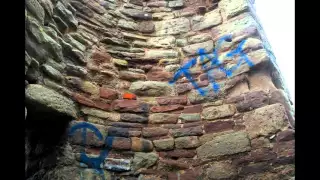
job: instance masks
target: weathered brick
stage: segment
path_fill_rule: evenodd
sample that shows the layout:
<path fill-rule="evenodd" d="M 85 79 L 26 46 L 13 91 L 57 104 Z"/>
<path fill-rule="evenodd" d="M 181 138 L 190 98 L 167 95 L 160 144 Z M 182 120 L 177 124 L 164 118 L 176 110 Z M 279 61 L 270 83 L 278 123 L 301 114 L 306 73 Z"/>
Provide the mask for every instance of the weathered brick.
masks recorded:
<path fill-rule="evenodd" d="M 145 138 L 151 137 L 164 136 L 168 134 L 169 130 L 167 129 L 166 129 L 159 127 L 151 127 L 149 128 L 143 128 L 142 133 L 143 137 L 147 137 Z"/>
<path fill-rule="evenodd" d="M 293 156 L 295 153 L 295 140 L 291 140 L 291 141 L 278 142 L 274 145 L 273 150 L 274 151 L 277 153 L 278 157 L 286 156 L 284 157 Z"/>
<path fill-rule="evenodd" d="M 179 129 L 175 129 L 171 130 L 171 132 L 170 133 L 175 137 L 192 136 L 199 136 L 203 134 L 203 130 L 202 130 L 201 126 L 197 126 L 195 127 L 183 128 Z"/>
<path fill-rule="evenodd" d="M 223 105 L 219 106 L 216 106 L 205 108 L 202 113 L 203 118 L 206 120 L 212 120 L 220 118 L 228 117 L 234 115 L 236 112 L 236 110 L 234 106 L 232 105 Z"/>
<path fill-rule="evenodd" d="M 153 67 L 147 74 L 147 79 L 151 81 L 168 81 L 172 79 L 173 78 L 173 74 L 172 72 L 168 72 L 166 71 L 162 68 L 157 67 Z"/>
<path fill-rule="evenodd" d="M 135 137 L 132 137 L 131 139 L 132 145 L 131 150 L 137 152 L 149 152 L 153 150 L 153 145 L 151 141 L 149 140 L 144 139 Z"/>
<path fill-rule="evenodd" d="M 166 151 L 165 154 L 166 157 L 175 158 L 192 158 L 196 155 L 196 151 L 195 150 L 187 149 L 175 149 L 172 151 Z"/>
<path fill-rule="evenodd" d="M 202 124 L 202 122 L 198 121 L 200 122 L 196 122 L 186 123 L 182 124 L 182 127 L 180 128 L 186 128 L 190 127 L 201 126 Z"/>
<path fill-rule="evenodd" d="M 119 122 L 111 122 L 107 124 L 110 126 L 111 126 L 123 128 L 136 128 L 140 130 L 141 128 L 145 126 L 145 125 L 139 123 L 135 123 Z"/>
<path fill-rule="evenodd" d="M 158 151 L 165 150 L 170 150 L 174 149 L 174 139 L 172 138 L 166 138 L 168 139 L 164 139 L 154 140 L 153 143 L 154 145 L 156 150 Z"/>
<path fill-rule="evenodd" d="M 169 168 L 180 169 L 180 170 L 187 169 L 191 166 L 190 165 L 185 163 L 178 160 L 164 159 L 160 159 L 159 162 L 158 168 L 161 169 L 165 169 L 169 167 Z"/>
<path fill-rule="evenodd" d="M 117 91 L 107 88 L 101 87 L 100 90 L 100 97 L 103 98 L 111 100 L 117 99 L 118 97 L 118 95 Z"/>
<path fill-rule="evenodd" d="M 140 102 L 136 100 L 114 100 L 112 104 L 114 110 L 122 112 L 142 113 L 145 113 L 149 111 L 149 105 L 145 103 Z"/>
<path fill-rule="evenodd" d="M 154 124 L 174 123 L 173 124 L 177 123 L 179 115 L 175 114 L 159 113 L 155 113 L 157 114 L 151 114 L 149 117 L 149 123 Z"/>
<path fill-rule="evenodd" d="M 275 159 L 277 156 L 278 155 L 271 150 L 267 148 L 263 148 L 254 150 L 251 152 L 251 156 L 255 163 L 256 162 L 267 161 Z"/>
<path fill-rule="evenodd" d="M 215 157 L 225 155 L 229 155 L 247 151 L 251 149 L 249 140 L 246 133 L 242 132 L 235 132 L 237 133 L 232 133 L 219 136 L 212 138 L 214 139 L 197 148 L 197 153 L 199 158 L 203 159 Z"/>
<path fill-rule="evenodd" d="M 129 137 L 129 129 L 127 128 L 111 127 L 109 127 L 108 130 L 108 136 L 116 136 L 125 137 Z"/>
<path fill-rule="evenodd" d="M 135 114 L 125 113 L 121 113 L 120 118 L 121 121 L 136 123 L 146 123 L 148 122 L 148 118 L 144 116 L 142 116 Z"/>
<path fill-rule="evenodd" d="M 181 110 L 185 108 L 181 105 L 168 105 L 166 106 L 155 106 L 151 107 L 150 111 L 154 113 L 168 112 L 177 110 Z"/>
<path fill-rule="evenodd" d="M 186 137 L 179 137 L 175 139 L 175 147 L 179 149 L 182 149 L 195 148 L 199 146 L 200 146 L 200 142 L 197 136 L 188 136 Z"/>
<path fill-rule="evenodd" d="M 209 122 L 204 124 L 204 129 L 206 133 L 215 133 L 228 130 L 232 130 L 234 126 L 234 121 L 218 121 L 214 122 Z"/>
<path fill-rule="evenodd" d="M 156 100 L 160 105 L 177 105 L 175 104 L 186 105 L 187 103 L 187 97 L 185 96 L 174 96 L 170 97 L 172 96 L 167 97 L 163 96 L 165 97 L 157 97 Z"/>
<path fill-rule="evenodd" d="M 261 163 L 250 164 L 250 165 L 242 167 L 243 168 L 240 168 L 239 174 L 241 175 L 245 175 L 255 173 L 259 173 L 267 171 L 271 168 L 269 164 L 265 162 L 261 162 Z"/>
<path fill-rule="evenodd" d="M 270 134 L 275 133 L 279 130 L 280 130 L 285 126 L 285 122 L 287 119 L 284 107 L 280 104 L 272 104 L 274 105 L 269 105 L 255 110 L 252 112 L 245 114 L 243 118 L 244 120 L 244 125 L 246 126 L 246 130 L 248 133 L 251 139 L 255 138 L 261 135 L 266 136 Z"/>
<path fill-rule="evenodd" d="M 282 141 L 289 141 L 294 139 L 295 137 L 295 131 L 291 129 L 287 129 L 289 130 L 282 131 L 277 134 L 277 139 L 276 137 L 277 142 Z"/>
<path fill-rule="evenodd" d="M 255 92 L 250 92 L 246 94 L 245 93 L 244 100 L 245 101 L 241 101 L 236 104 L 237 110 L 240 112 L 248 111 L 254 109 L 270 104 L 269 103 L 268 95 L 263 91 L 253 91 Z"/>
<path fill-rule="evenodd" d="M 199 113 L 188 113 L 190 114 L 183 113 L 185 114 L 180 114 L 179 119 L 179 121 L 180 119 L 182 123 L 194 122 L 201 121 L 201 117 Z"/>
<path fill-rule="evenodd" d="M 113 137 L 113 139 L 112 148 L 118 150 L 130 150 L 132 145 L 131 144 L 131 140 L 130 138 L 118 137 Z"/>
<path fill-rule="evenodd" d="M 184 113 L 201 113 L 202 111 L 202 106 L 200 103 L 199 105 L 185 106 L 183 112 Z"/>

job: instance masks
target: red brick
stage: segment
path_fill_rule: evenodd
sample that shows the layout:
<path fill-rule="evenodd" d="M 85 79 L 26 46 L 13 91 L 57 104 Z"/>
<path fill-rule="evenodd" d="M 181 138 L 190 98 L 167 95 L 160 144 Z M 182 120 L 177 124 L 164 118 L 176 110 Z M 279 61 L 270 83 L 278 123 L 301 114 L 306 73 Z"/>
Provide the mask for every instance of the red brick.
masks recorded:
<path fill-rule="evenodd" d="M 91 60 L 94 64 L 99 66 L 99 65 L 107 62 L 111 62 L 110 61 L 112 57 L 107 52 L 103 52 L 103 50 L 95 49 L 91 55 Z"/>
<path fill-rule="evenodd" d="M 169 130 L 167 129 L 165 129 L 160 127 L 156 127 L 154 128 L 143 128 L 142 133 L 143 137 L 155 137 L 164 136 L 168 134 Z"/>
<path fill-rule="evenodd" d="M 140 102 L 136 100 L 115 100 L 114 102 L 113 100 L 112 106 L 115 111 L 124 112 L 141 113 L 145 113 L 149 111 L 149 105 L 145 103 Z"/>
<path fill-rule="evenodd" d="M 291 129 L 289 129 L 278 133 L 277 136 L 276 140 L 279 142 L 282 141 L 288 141 L 293 140 L 295 135 L 295 131 Z"/>
<path fill-rule="evenodd" d="M 254 162 L 258 162 L 272 160 L 276 158 L 277 156 L 278 155 L 271 150 L 267 148 L 262 148 L 260 149 L 253 150 L 251 153 L 251 156 L 254 161 Z"/>
<path fill-rule="evenodd" d="M 178 149 L 176 149 L 172 151 L 166 151 L 165 153 L 165 157 L 176 158 L 192 158 L 196 155 L 196 151 L 194 150 Z"/>
<path fill-rule="evenodd" d="M 176 110 L 181 110 L 185 108 L 181 105 L 169 105 L 167 106 L 154 106 L 150 109 L 152 113 L 153 112 L 155 113 L 160 112 L 168 112 Z"/>
<path fill-rule="evenodd" d="M 171 168 L 175 168 L 175 169 L 177 168 L 183 170 L 183 169 L 187 169 L 191 166 L 190 165 L 183 162 L 179 162 L 178 160 L 164 159 L 160 159 L 159 162 L 160 160 L 160 165 L 157 166 L 170 166 Z"/>
<path fill-rule="evenodd" d="M 157 97 L 156 100 L 160 105 L 177 105 L 175 104 L 186 105 L 187 103 L 187 96 L 181 95 L 183 96 L 171 96 Z"/>
<path fill-rule="evenodd" d="M 273 150 L 273 151 L 277 153 L 278 157 L 286 156 L 284 157 L 293 156 L 295 153 L 295 140 L 291 140 L 291 141 L 278 142 L 274 145 Z"/>
<path fill-rule="evenodd" d="M 201 113 L 203 108 L 202 109 L 202 105 L 200 103 L 199 105 L 185 106 L 183 112 L 184 113 Z"/>
<path fill-rule="evenodd" d="M 113 149 L 122 150 L 130 150 L 132 145 L 131 144 L 131 140 L 130 138 L 118 137 L 113 137 L 113 141 L 112 146 Z"/>
<path fill-rule="evenodd" d="M 111 100 L 114 100 L 118 98 L 118 94 L 117 91 L 107 88 L 101 87 L 100 90 L 100 97 L 103 98 Z"/>
<path fill-rule="evenodd" d="M 90 99 L 82 95 L 77 93 L 73 93 L 73 99 L 77 102 L 84 105 L 91 107 L 95 107 L 95 103 Z"/>
<path fill-rule="evenodd" d="M 233 129 L 234 125 L 234 122 L 232 121 L 214 121 L 216 122 L 212 122 L 204 124 L 204 129 L 206 133 L 215 133 L 224 131 Z"/>
<path fill-rule="evenodd" d="M 252 91 L 254 92 L 250 92 L 246 94 L 245 93 L 244 100 L 245 101 L 241 101 L 236 104 L 237 110 L 240 112 L 249 111 L 249 110 L 258 108 L 269 104 L 269 102 L 268 95 L 263 91 Z"/>
<path fill-rule="evenodd" d="M 157 67 L 153 67 L 147 74 L 147 80 L 154 81 L 168 81 L 172 79 L 173 77 L 173 73 L 165 71 L 163 68 Z"/>

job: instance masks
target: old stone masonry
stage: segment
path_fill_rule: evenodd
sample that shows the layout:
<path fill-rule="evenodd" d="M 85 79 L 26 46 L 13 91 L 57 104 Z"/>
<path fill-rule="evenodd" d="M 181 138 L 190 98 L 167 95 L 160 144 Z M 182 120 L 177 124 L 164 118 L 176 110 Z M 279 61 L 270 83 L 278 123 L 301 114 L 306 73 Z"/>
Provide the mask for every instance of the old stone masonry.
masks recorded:
<path fill-rule="evenodd" d="M 294 110 L 271 49 L 255 12 L 252 2 L 248 0 L 25 0 L 25 102 L 26 110 L 25 175 L 28 180 L 220 180 L 289 180 L 294 179 L 295 164 L 295 150 Z M 241 45 L 241 55 L 229 56 Z M 230 37 L 228 41 L 218 43 L 219 39 L 226 36 Z M 221 69 L 232 69 L 232 73 L 224 73 Z M 199 60 L 199 48 L 203 58 Z M 177 72 L 186 73 L 178 77 Z M 244 55 L 247 61 L 240 61 Z M 219 92 L 213 89 L 219 85 Z"/>

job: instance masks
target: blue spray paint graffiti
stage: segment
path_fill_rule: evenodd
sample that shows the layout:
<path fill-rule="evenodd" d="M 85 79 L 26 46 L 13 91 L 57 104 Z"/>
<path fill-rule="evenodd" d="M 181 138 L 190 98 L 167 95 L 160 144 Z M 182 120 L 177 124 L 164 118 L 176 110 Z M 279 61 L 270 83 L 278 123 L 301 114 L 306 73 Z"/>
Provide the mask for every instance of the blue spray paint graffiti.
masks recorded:
<path fill-rule="evenodd" d="M 94 157 L 90 158 L 86 155 L 84 147 L 81 151 L 80 157 L 80 161 L 86 164 L 94 169 L 101 175 L 102 179 L 105 179 L 103 169 L 102 170 L 103 163 L 108 154 L 112 147 L 113 139 L 113 137 L 106 137 L 105 142 L 106 145 L 105 149 L 101 151 L 99 157 Z M 75 132 L 79 129 L 83 129 L 82 134 L 82 143 L 85 144 L 87 135 L 86 136 L 87 130 L 87 129 L 91 130 L 97 136 L 99 140 L 103 140 L 103 136 L 101 132 L 100 132 L 98 128 L 91 124 L 86 122 L 80 122 L 70 128 L 69 135 L 69 136 L 73 136 Z"/>
<path fill-rule="evenodd" d="M 212 54 L 207 54 L 207 52 L 202 48 L 198 49 L 197 53 L 200 57 L 199 56 L 200 59 L 202 70 L 207 71 L 208 79 L 211 84 L 212 84 L 212 88 L 216 94 L 220 89 L 220 84 L 216 83 L 214 77 L 212 76 L 213 72 L 213 69 L 216 68 L 225 73 L 227 77 L 231 77 L 234 71 L 239 68 L 243 61 L 248 64 L 249 67 L 252 67 L 254 65 L 243 51 L 243 45 L 245 44 L 246 40 L 244 40 L 240 42 L 238 47 L 234 50 L 233 50 L 226 54 L 226 57 L 231 57 L 240 56 L 240 60 L 238 61 L 236 65 L 228 69 L 224 68 L 223 64 L 219 61 L 218 56 L 218 50 L 220 47 L 223 41 L 231 42 L 232 41 L 232 37 L 231 35 L 227 35 L 222 37 L 218 40 L 217 46 L 214 50 Z M 180 77 L 180 76 L 184 75 L 193 86 L 198 91 L 200 95 L 204 96 L 207 92 L 200 88 L 191 75 L 190 68 L 191 68 L 196 65 L 197 61 L 196 57 L 191 59 L 186 63 L 175 73 L 173 79 L 168 84 L 172 84 L 176 82 Z M 208 68 L 205 62 L 205 58 L 212 62 L 211 64 Z"/>

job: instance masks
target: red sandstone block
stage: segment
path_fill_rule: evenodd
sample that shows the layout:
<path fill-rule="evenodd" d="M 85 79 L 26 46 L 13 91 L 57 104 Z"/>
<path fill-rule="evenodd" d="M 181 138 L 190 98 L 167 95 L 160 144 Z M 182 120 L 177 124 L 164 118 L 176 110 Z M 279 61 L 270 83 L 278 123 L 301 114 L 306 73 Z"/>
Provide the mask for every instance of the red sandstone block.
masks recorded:
<path fill-rule="evenodd" d="M 142 113 L 145 113 L 149 111 L 149 105 L 145 103 L 140 102 L 136 100 L 115 100 L 114 102 L 113 100 L 112 106 L 115 111 L 124 112 Z"/>
<path fill-rule="evenodd" d="M 132 145 L 131 140 L 130 138 L 120 137 L 113 137 L 113 139 L 112 148 L 118 150 L 130 150 Z"/>
<path fill-rule="evenodd" d="M 152 68 L 147 74 L 147 80 L 154 81 L 168 81 L 172 79 L 173 78 L 173 74 L 172 72 L 168 72 L 159 67 L 152 67 Z"/>
<path fill-rule="evenodd" d="M 167 129 L 165 129 L 160 127 L 157 127 L 153 128 L 143 128 L 142 132 L 142 136 L 145 137 L 149 138 L 150 137 L 155 137 L 164 136 L 168 134 L 169 130 Z"/>
<path fill-rule="evenodd" d="M 277 154 L 271 150 L 267 148 L 260 148 L 262 149 L 257 149 L 252 151 L 251 154 L 251 156 L 254 161 L 255 162 L 259 162 L 272 160 L 276 158 L 277 158 Z"/>
<path fill-rule="evenodd" d="M 186 105 L 187 103 L 187 96 L 183 95 L 181 96 L 172 96 L 174 97 L 167 96 L 161 97 L 157 97 L 156 100 L 160 105 L 177 105 L 175 104 Z"/>
<path fill-rule="evenodd" d="M 215 133 L 224 131 L 233 129 L 234 125 L 234 122 L 232 121 L 214 121 L 216 122 L 212 122 L 204 124 L 204 129 L 206 133 Z"/>
<path fill-rule="evenodd" d="M 72 96 L 75 101 L 81 104 L 85 105 L 89 107 L 95 107 L 95 106 L 94 102 L 90 99 L 78 93 L 73 93 Z"/>
<path fill-rule="evenodd" d="M 278 141 L 276 142 L 284 141 L 288 141 L 293 140 L 295 135 L 295 131 L 291 129 L 289 129 L 278 133 L 277 136 L 276 140 Z"/>
<path fill-rule="evenodd" d="M 167 106 L 153 106 L 150 110 L 152 111 L 150 112 L 157 113 L 164 112 L 168 112 L 176 110 L 181 110 L 185 108 L 181 105 L 169 105 Z"/>
<path fill-rule="evenodd" d="M 113 100 L 118 98 L 118 94 L 117 91 L 107 88 L 101 87 L 100 90 L 100 97 L 103 98 Z"/>
<path fill-rule="evenodd" d="M 107 103 L 102 101 L 103 100 L 94 100 L 95 106 L 97 108 L 108 111 L 109 110 L 111 109 L 111 105 Z"/>
<path fill-rule="evenodd" d="M 191 149 L 190 150 L 184 149 L 175 149 L 171 151 L 167 151 L 163 153 L 165 157 L 176 158 L 192 158 L 196 155 L 196 151 Z"/>
<path fill-rule="evenodd" d="M 159 160 L 163 167 L 164 166 L 169 166 L 173 168 L 177 168 L 183 170 L 183 169 L 187 169 L 191 166 L 190 165 L 183 162 L 177 160 L 165 159 L 161 159 Z"/>
<path fill-rule="evenodd" d="M 283 156 L 287 157 L 290 156 L 294 156 L 295 152 L 295 140 L 291 140 L 291 141 L 278 142 L 274 145 L 273 150 L 273 151 L 277 153 L 278 157 L 282 157 Z"/>
<path fill-rule="evenodd" d="M 201 113 L 203 108 L 202 109 L 202 105 L 200 103 L 199 105 L 185 106 L 183 112 L 184 113 Z"/>
<path fill-rule="evenodd" d="M 97 65 L 104 64 L 102 63 L 110 62 L 110 61 L 112 57 L 106 52 L 101 51 L 103 50 L 95 49 L 91 55 L 91 61 L 95 63 Z"/>

